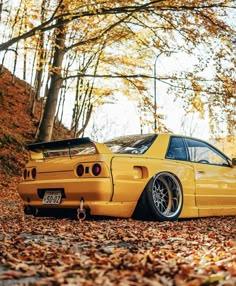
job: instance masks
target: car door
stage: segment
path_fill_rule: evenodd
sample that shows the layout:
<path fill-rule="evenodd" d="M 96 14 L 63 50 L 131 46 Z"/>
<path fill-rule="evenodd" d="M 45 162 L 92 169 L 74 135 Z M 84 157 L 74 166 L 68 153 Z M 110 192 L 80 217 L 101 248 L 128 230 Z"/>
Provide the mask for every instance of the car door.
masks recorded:
<path fill-rule="evenodd" d="M 212 146 L 202 141 L 190 138 L 185 138 L 187 148 L 189 155 L 189 159 L 193 166 L 195 171 L 196 193 L 196 202 L 200 216 L 217 215 L 228 215 L 236 213 L 236 168 L 233 168 L 230 164 L 227 157 L 222 153 Z"/>

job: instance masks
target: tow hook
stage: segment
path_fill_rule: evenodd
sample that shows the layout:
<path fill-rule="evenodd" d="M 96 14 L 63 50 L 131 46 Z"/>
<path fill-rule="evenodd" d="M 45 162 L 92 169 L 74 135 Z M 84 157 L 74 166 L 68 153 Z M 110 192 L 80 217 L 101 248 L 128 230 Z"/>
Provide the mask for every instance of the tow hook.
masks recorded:
<path fill-rule="evenodd" d="M 84 201 L 83 197 L 81 197 L 80 204 L 80 206 L 77 210 L 77 217 L 79 221 L 83 221 L 86 217 L 86 210 L 84 208 Z"/>

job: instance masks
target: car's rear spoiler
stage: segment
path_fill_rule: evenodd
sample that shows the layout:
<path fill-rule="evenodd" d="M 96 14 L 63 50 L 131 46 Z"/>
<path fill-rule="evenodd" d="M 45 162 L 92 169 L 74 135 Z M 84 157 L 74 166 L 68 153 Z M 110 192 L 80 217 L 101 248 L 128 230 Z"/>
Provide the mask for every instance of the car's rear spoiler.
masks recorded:
<path fill-rule="evenodd" d="M 78 138 L 62 140 L 46 142 L 42 142 L 29 144 L 27 145 L 27 149 L 30 151 L 31 159 L 40 159 L 45 158 L 44 153 L 46 151 L 51 150 L 55 150 L 53 151 L 64 149 L 68 149 L 70 155 L 71 153 L 71 149 L 78 147 L 83 145 L 90 144 L 94 146 L 96 150 L 96 153 L 112 153 L 111 151 L 106 145 L 92 141 L 89 137 L 85 137 L 81 138 Z"/>
<path fill-rule="evenodd" d="M 68 147 L 69 148 L 71 148 L 80 145 L 92 143 L 92 141 L 87 137 L 83 137 L 85 138 L 80 138 L 61 140 L 56 141 L 44 142 L 34 143 L 27 145 L 28 150 L 35 152 L 38 152 L 42 150 L 55 150 Z"/>

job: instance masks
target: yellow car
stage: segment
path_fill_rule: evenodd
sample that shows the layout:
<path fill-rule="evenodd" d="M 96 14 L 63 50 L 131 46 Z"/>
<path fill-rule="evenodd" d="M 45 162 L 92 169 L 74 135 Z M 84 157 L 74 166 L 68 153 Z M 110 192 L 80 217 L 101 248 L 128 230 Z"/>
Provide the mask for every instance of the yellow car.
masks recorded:
<path fill-rule="evenodd" d="M 230 215 L 236 215 L 236 157 L 232 160 L 208 143 L 194 138 L 170 134 L 140 134 L 120 137 L 103 143 L 96 143 L 87 138 L 81 138 L 57 141 L 29 144 L 28 148 L 30 152 L 30 159 L 23 172 L 23 179 L 17 188 L 24 203 L 26 214 L 37 214 L 54 216 L 59 209 L 64 213 L 68 210 L 74 210 L 78 218 L 84 220 L 87 214 L 94 215 L 157 220 L 162 221 L 173 221 L 179 218 Z"/>

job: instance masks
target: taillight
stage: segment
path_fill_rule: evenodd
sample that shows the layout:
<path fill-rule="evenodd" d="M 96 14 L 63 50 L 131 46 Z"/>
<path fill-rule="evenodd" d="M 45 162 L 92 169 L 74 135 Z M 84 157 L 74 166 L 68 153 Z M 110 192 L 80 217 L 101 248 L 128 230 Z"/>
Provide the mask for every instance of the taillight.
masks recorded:
<path fill-rule="evenodd" d="M 33 168 L 31 172 L 32 179 L 35 179 L 36 177 L 37 171 L 36 173 L 36 168 Z"/>
<path fill-rule="evenodd" d="M 98 163 L 94 164 L 92 168 L 92 172 L 94 176 L 98 176 L 100 174 L 102 169 L 101 168 L 100 164 L 96 164 Z"/>
<path fill-rule="evenodd" d="M 28 178 L 27 177 L 27 171 L 28 170 L 24 169 L 23 176 L 24 179 Z"/>
<path fill-rule="evenodd" d="M 81 164 L 77 166 L 76 171 L 76 172 L 78 176 L 82 176 L 84 173 L 84 169 L 83 164 L 82 166 Z"/>

